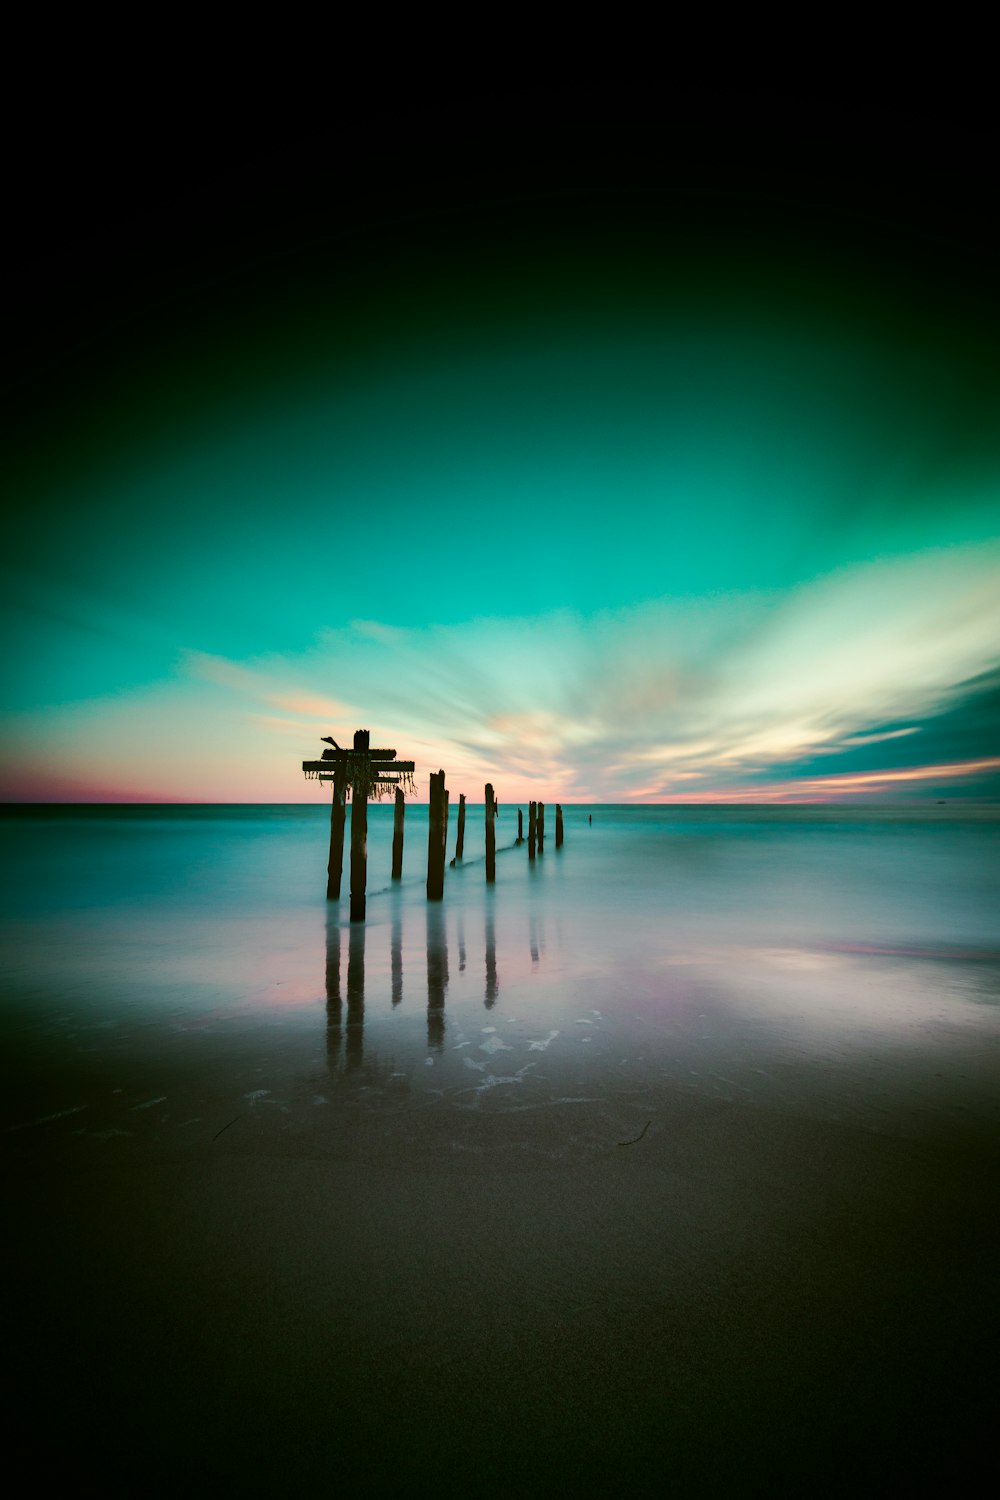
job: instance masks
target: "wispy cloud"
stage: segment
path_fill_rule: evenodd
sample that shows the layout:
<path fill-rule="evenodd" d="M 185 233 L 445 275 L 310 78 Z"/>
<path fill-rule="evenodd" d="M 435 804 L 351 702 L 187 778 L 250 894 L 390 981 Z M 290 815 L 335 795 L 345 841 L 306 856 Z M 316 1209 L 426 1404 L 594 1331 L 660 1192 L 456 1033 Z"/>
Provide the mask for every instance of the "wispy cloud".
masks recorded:
<path fill-rule="evenodd" d="M 306 653 L 241 660 L 188 650 L 175 679 L 124 699 L 77 705 L 58 722 L 67 768 L 83 742 L 103 758 L 101 784 L 132 766 L 122 786 L 134 788 L 137 765 L 165 796 L 200 784 L 205 799 L 233 799 L 286 800 L 309 794 L 297 780 L 296 758 L 315 752 L 320 733 L 346 737 L 359 726 L 418 762 L 418 781 L 440 765 L 473 795 L 489 779 L 507 800 L 537 795 L 560 800 L 672 800 L 858 795 L 993 772 L 984 730 L 954 733 L 963 706 L 991 680 L 1000 642 L 1000 546 L 889 559 L 828 575 L 784 594 L 725 595 L 694 603 L 666 599 L 586 618 L 565 610 L 527 619 L 478 618 L 454 625 L 406 629 L 369 620 L 322 633 Z M 20 720 L 26 743 L 49 727 L 42 717 Z M 950 715 L 951 738 L 932 729 Z"/>

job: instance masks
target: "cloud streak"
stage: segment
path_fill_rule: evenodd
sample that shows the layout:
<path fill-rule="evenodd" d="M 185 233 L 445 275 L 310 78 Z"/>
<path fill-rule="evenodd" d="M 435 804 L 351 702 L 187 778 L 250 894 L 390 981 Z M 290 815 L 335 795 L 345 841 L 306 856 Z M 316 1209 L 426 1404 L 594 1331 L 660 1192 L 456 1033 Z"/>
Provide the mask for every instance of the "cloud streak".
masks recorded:
<path fill-rule="evenodd" d="M 993 773 L 988 717 L 968 706 L 993 690 L 1000 628 L 1000 549 L 954 549 L 840 570 L 783 594 L 750 593 L 691 602 L 660 600 L 588 618 L 566 610 L 527 619 L 473 619 L 463 624 L 406 629 L 365 621 L 322 633 L 308 652 L 239 661 L 195 649 L 182 653 L 175 677 L 124 699 L 100 699 L 59 709 L 18 716 L 8 721 L 8 774 L 17 790 L 17 765 L 29 744 L 43 743 L 51 777 L 122 785 L 123 795 L 199 795 L 206 800 L 302 800 L 295 761 L 314 753 L 320 733 L 346 737 L 358 726 L 417 761 L 422 775 L 441 765 L 474 796 L 488 778 L 510 799 L 673 800 L 865 795 Z"/>

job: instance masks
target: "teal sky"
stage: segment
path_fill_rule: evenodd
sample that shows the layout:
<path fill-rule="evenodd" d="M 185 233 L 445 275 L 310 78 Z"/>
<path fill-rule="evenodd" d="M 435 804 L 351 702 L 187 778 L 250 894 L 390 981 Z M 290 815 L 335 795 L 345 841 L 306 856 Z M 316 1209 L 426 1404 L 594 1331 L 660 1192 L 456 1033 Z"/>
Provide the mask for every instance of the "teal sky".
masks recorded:
<path fill-rule="evenodd" d="M 502 800 L 771 800 L 994 796 L 1000 781 L 1000 438 L 996 311 L 962 256 L 896 259 L 910 225 L 902 208 L 872 225 L 852 188 L 853 227 L 833 243 L 785 180 L 751 216 L 740 193 L 704 211 L 689 169 L 651 218 L 603 187 L 581 225 L 575 198 L 536 224 L 537 199 L 518 190 L 496 234 L 491 196 L 481 184 L 470 231 L 448 173 L 422 227 L 403 211 L 415 192 L 411 166 L 404 205 L 353 197 L 365 232 L 343 248 L 347 208 L 247 245 L 235 211 L 194 258 L 167 256 L 138 207 L 125 291 L 107 264 L 103 210 L 92 204 L 80 245 L 44 262 L 47 314 L 26 358 L 24 413 L 6 483 L 15 511 L 4 570 L 3 796 L 21 800 L 315 801 L 297 767 L 327 733 L 343 740 L 358 726 L 417 760 L 420 796 L 438 765 L 474 799 L 491 778 Z M 199 209 L 186 207 L 180 244 L 203 243 Z"/>

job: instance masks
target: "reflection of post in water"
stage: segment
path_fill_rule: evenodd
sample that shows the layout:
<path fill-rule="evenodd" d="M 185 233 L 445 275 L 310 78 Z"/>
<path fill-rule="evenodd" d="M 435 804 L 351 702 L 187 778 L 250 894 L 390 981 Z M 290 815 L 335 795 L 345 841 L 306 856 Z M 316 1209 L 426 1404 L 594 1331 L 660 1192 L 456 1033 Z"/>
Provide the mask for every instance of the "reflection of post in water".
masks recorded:
<path fill-rule="evenodd" d="M 346 1063 L 351 1068 L 359 1066 L 363 1058 L 364 992 L 365 926 L 353 922 L 349 934 L 347 988 Z"/>
<path fill-rule="evenodd" d="M 429 905 L 426 910 L 428 1007 L 427 1012 L 427 1034 L 428 1046 L 440 1051 L 443 1045 L 445 1026 L 445 992 L 449 977 L 444 917 L 442 908 Z"/>
<path fill-rule="evenodd" d="M 457 934 L 459 957 L 459 964 L 460 972 L 464 972 L 466 965 L 466 951 L 464 929 L 464 916 L 460 909 L 458 914 L 457 923 Z"/>
<path fill-rule="evenodd" d="M 325 978 L 327 1021 L 327 1052 L 329 1065 L 335 1065 L 339 1057 L 343 1037 L 342 1022 L 340 929 L 337 921 L 328 921 L 327 925 Z"/>
<path fill-rule="evenodd" d="M 529 940 L 532 963 L 538 963 L 540 953 L 544 953 L 544 926 L 535 910 L 531 909 L 529 916 Z"/>
<path fill-rule="evenodd" d="M 498 982 L 496 960 L 495 920 L 492 902 L 488 902 L 486 916 L 486 977 L 485 1004 L 486 1008 L 492 1008 L 499 988 Z"/>
<path fill-rule="evenodd" d="M 402 952 L 402 915 L 398 904 L 393 914 L 391 933 L 391 990 L 393 1007 L 399 1005 L 402 999 L 403 987 Z"/>

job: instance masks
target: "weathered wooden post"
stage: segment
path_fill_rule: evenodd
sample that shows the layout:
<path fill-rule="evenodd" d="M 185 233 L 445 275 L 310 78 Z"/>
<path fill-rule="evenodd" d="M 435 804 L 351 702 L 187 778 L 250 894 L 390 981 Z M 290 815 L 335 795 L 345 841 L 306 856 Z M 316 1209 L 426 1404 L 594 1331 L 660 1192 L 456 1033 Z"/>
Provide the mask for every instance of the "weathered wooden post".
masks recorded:
<path fill-rule="evenodd" d="M 327 900 L 339 900 L 341 893 L 347 781 L 346 771 L 339 766 L 334 776 L 331 815 L 330 846 L 328 866 Z"/>
<path fill-rule="evenodd" d="M 486 883 L 495 883 L 496 856 L 495 808 L 494 789 L 491 783 L 485 785 L 485 825 L 486 847 Z"/>
<path fill-rule="evenodd" d="M 391 879 L 400 881 L 402 874 L 403 847 L 404 839 L 405 798 L 403 791 L 397 788 L 395 792 L 394 825 Z"/>
<path fill-rule="evenodd" d="M 443 896 L 445 843 L 447 832 L 447 795 L 444 785 L 445 774 L 443 770 L 430 774 L 429 798 L 428 860 L 426 890 L 428 900 L 441 900 Z"/>
<path fill-rule="evenodd" d="M 539 801 L 537 805 L 537 845 L 539 854 L 543 853 L 544 843 L 544 816 L 545 804 Z"/>
<path fill-rule="evenodd" d="M 516 842 L 518 845 L 524 841 L 523 830 L 523 815 L 522 810 L 519 806 L 518 811 L 518 829 Z"/>
<path fill-rule="evenodd" d="M 459 861 L 463 858 L 464 848 L 465 816 L 466 810 L 466 799 L 465 794 L 460 794 L 458 814 L 455 860 Z"/>
<path fill-rule="evenodd" d="M 536 852 L 537 824 L 537 804 L 533 801 L 529 801 L 529 808 L 528 856 L 530 860 L 534 860 Z"/>
<path fill-rule="evenodd" d="M 331 748 L 323 751 L 321 759 L 302 761 L 302 769 L 307 778 L 333 782 L 333 793 L 327 889 L 328 900 L 338 900 L 341 895 L 346 798 L 349 790 L 352 798 L 351 835 L 351 921 L 361 921 L 365 917 L 367 859 L 367 802 L 372 794 L 379 798 L 388 787 L 398 788 L 396 802 L 398 846 L 394 838 L 394 874 L 398 879 L 401 872 L 402 838 L 402 788 L 413 788 L 412 777 L 414 762 L 397 761 L 395 749 L 370 749 L 369 730 L 355 732 L 353 749 L 345 750 L 330 736 L 321 737 Z"/>
<path fill-rule="evenodd" d="M 556 820 L 555 843 L 556 848 L 562 847 L 564 839 L 562 805 L 557 803 L 556 806 Z"/>
<path fill-rule="evenodd" d="M 352 779 L 350 921 L 364 921 L 366 906 L 367 845 L 367 808 L 369 787 L 367 768 L 358 767 Z M 354 736 L 354 751 L 362 754 L 369 749 L 369 730 L 358 730 Z"/>

